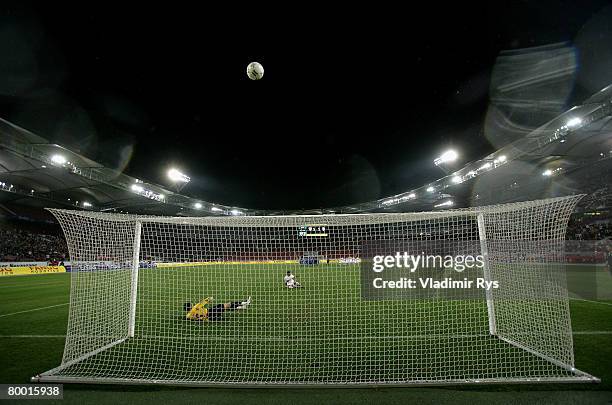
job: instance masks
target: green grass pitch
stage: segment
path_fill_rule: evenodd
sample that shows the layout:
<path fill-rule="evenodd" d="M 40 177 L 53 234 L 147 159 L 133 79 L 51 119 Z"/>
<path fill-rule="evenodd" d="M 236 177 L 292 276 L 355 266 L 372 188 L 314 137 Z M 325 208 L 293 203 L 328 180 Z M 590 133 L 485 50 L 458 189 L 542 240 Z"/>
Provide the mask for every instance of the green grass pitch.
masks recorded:
<path fill-rule="evenodd" d="M 406 325 L 399 320 L 392 303 L 364 302 L 355 299 L 359 280 L 339 274 L 345 282 L 339 292 L 336 281 L 323 265 L 296 270 L 305 289 L 286 290 L 279 281 L 287 266 L 242 266 L 228 284 L 216 272 L 227 272 L 227 268 L 208 266 L 197 268 L 207 272 L 206 278 L 188 268 L 141 270 L 136 335 L 142 336 L 108 351 L 106 356 L 122 354 L 126 360 L 116 369 L 104 371 L 120 375 L 134 371 L 146 379 L 148 370 L 162 367 L 170 378 L 192 373 L 186 377 L 196 378 L 204 372 L 220 381 L 235 378 L 236 374 L 224 367 L 220 353 L 235 349 L 235 355 L 259 359 L 263 361 L 244 365 L 239 374 L 248 377 L 262 376 L 307 381 L 321 374 L 338 379 L 363 377 L 363 363 L 374 378 L 401 376 L 410 371 L 418 378 L 441 371 L 434 364 L 441 359 L 425 349 L 435 347 L 431 339 L 425 341 L 415 330 L 435 336 L 436 325 L 432 323 Z M 598 400 L 609 397 L 612 386 L 612 302 L 571 301 L 571 309 L 577 367 L 602 379 L 602 384 L 465 386 L 461 387 L 360 389 L 338 390 L 319 388 L 302 391 L 295 389 L 271 390 L 215 389 L 78 386 L 67 386 L 66 398 L 106 400 L 111 401 L 117 391 L 125 392 L 134 402 L 150 400 L 153 390 L 159 398 L 184 402 L 200 395 L 218 403 L 230 403 L 246 396 L 257 402 L 276 403 L 321 401 L 345 403 L 384 397 L 386 402 L 401 402 L 409 397 L 440 401 L 477 400 L 489 401 L 493 398 L 535 398 L 544 391 L 551 400 L 557 390 L 564 392 L 562 399 L 574 398 Z M 55 367 L 60 363 L 65 339 L 69 294 L 70 274 L 7 277 L 0 280 L 0 383 L 26 383 L 31 376 Z M 230 314 L 220 323 L 196 323 L 182 320 L 181 304 L 212 294 L 217 302 L 242 299 L 245 291 L 253 295 L 253 305 L 246 311 Z M 407 327 L 413 336 L 405 345 L 421 344 L 422 352 L 396 349 L 397 369 L 384 364 L 389 355 L 386 345 L 377 347 L 374 339 L 368 341 L 364 332 L 384 329 L 387 337 L 406 336 Z M 470 325 L 479 325 L 487 319 L 478 315 L 477 303 L 460 303 L 438 307 L 431 303 L 413 307 L 423 312 L 452 311 L 475 313 L 469 320 Z M 448 355 L 457 365 L 457 369 L 470 369 L 474 360 L 467 357 L 457 357 L 468 342 L 454 341 L 458 352 L 448 351 Z M 501 366 L 517 372 L 516 363 L 525 353 L 508 349 L 502 353 Z M 181 359 L 182 345 L 207 341 L 206 349 L 197 348 L 202 357 Z M 287 369 L 287 345 L 299 353 L 298 368 Z M 500 354 L 499 345 L 482 336 L 481 347 L 484 352 Z M 451 317 L 449 312 L 447 328 L 465 331 L 465 319 Z M 97 356 L 90 359 L 90 374 L 111 357 Z M 429 360 L 434 367 L 406 369 L 403 363 L 423 364 Z M 345 311 L 359 311 L 360 316 L 341 316 Z M 322 298 L 331 294 L 336 298 L 335 304 Z M 349 265 L 341 271 L 356 272 Z M 168 361 L 180 362 L 175 368 Z M 179 335 L 185 343 L 176 343 Z M 452 343 L 439 341 L 435 345 Z M 149 355 L 154 348 L 156 356 Z"/>

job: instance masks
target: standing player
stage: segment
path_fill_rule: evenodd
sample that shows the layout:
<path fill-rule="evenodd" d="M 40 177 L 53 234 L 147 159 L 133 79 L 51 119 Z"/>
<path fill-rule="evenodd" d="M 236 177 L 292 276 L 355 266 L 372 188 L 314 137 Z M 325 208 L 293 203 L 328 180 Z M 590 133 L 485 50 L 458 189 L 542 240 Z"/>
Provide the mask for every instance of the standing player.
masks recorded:
<path fill-rule="evenodd" d="M 296 288 L 301 287 L 301 284 L 296 280 L 294 275 L 290 272 L 292 271 L 287 271 L 286 276 L 284 276 L 284 284 L 286 288 Z"/>
<path fill-rule="evenodd" d="M 218 321 L 222 320 L 222 315 L 225 311 L 232 310 L 240 310 L 245 309 L 251 304 L 251 296 L 245 301 L 238 301 L 219 304 L 214 305 L 209 308 L 207 306 L 213 303 L 213 297 L 208 297 L 193 306 L 190 302 L 184 304 L 183 309 L 186 313 L 186 319 L 200 321 Z"/>

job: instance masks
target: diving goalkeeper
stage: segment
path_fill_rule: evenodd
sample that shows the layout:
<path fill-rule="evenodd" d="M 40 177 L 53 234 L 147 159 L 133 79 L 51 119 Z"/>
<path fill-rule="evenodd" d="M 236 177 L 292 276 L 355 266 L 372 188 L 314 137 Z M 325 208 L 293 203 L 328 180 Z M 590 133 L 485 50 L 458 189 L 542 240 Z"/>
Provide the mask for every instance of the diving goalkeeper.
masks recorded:
<path fill-rule="evenodd" d="M 213 297 L 208 297 L 194 305 L 189 302 L 184 304 L 183 309 L 186 313 L 186 319 L 198 321 L 218 321 L 222 320 L 222 316 L 225 311 L 240 310 L 245 309 L 251 304 L 251 296 L 245 301 L 238 301 L 211 305 L 213 301 Z"/>

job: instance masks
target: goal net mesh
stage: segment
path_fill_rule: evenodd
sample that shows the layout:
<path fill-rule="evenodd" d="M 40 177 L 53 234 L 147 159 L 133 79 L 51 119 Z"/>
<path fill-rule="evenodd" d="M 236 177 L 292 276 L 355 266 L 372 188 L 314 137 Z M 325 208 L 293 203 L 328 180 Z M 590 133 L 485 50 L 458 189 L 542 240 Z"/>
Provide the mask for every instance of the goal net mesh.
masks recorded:
<path fill-rule="evenodd" d="M 312 216 L 236 217 L 152 217 L 51 209 L 64 230 L 71 257 L 71 294 L 67 336 L 61 365 L 36 377 L 40 381 L 192 384 L 197 385 L 425 384 L 479 382 L 592 380 L 591 376 L 575 369 L 568 299 L 564 281 L 562 244 L 570 215 L 580 197 L 564 197 L 545 200 L 440 212 Z M 456 248 L 456 241 L 466 242 L 464 250 L 486 257 L 482 277 L 500 282 L 497 290 L 474 290 L 464 299 L 415 290 L 410 296 L 370 299 L 364 298 L 363 267 L 369 263 L 363 246 L 376 241 L 397 241 L 413 246 L 418 242 L 434 243 L 439 252 Z M 202 320 L 186 319 L 191 307 L 210 296 Z M 298 284 L 288 289 L 284 279 L 289 271 Z"/>

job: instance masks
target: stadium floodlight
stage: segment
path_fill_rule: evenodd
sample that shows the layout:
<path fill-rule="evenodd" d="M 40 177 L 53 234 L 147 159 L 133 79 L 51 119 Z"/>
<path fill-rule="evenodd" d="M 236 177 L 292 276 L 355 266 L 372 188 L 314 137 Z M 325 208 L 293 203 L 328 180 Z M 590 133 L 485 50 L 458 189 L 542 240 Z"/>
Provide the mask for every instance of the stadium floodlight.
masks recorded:
<path fill-rule="evenodd" d="M 180 192 L 185 185 L 191 181 L 190 177 L 175 168 L 170 168 L 167 173 L 169 179 L 171 180 L 175 187 L 177 192 Z"/>
<path fill-rule="evenodd" d="M 487 162 L 481 166 L 478 170 L 482 170 L 487 169 L 491 167 L 491 163 L 489 162 Z"/>
<path fill-rule="evenodd" d="M 569 119 L 566 124 L 566 126 L 571 128 L 579 126 L 582 122 L 582 119 L 578 117 L 574 117 L 574 118 Z"/>
<path fill-rule="evenodd" d="M 499 164 L 504 163 L 507 159 L 505 155 L 502 155 L 500 156 L 494 160 L 495 165 L 496 164 Z"/>
<path fill-rule="evenodd" d="M 431 192 L 430 193 L 435 191 L 435 188 L 433 186 L 429 186 L 426 190 L 427 192 Z"/>
<path fill-rule="evenodd" d="M 553 172 L 552 170 L 548 169 L 546 170 L 541 174 L 546 177 L 552 176 Z"/>
<path fill-rule="evenodd" d="M 67 159 L 63 156 L 58 154 L 53 154 L 55 155 L 51 156 L 51 161 L 56 164 L 59 165 L 63 165 L 67 163 Z"/>
<path fill-rule="evenodd" d="M 144 192 L 144 188 L 141 186 L 137 184 L 132 184 L 131 186 L 131 190 L 137 193 L 141 193 Z"/>
<path fill-rule="evenodd" d="M 445 152 L 439 157 L 434 160 L 434 165 L 438 166 L 442 164 L 449 163 L 455 161 L 458 157 L 458 153 L 453 150 L 449 150 Z"/>
<path fill-rule="evenodd" d="M 175 168 L 171 168 L 168 172 L 168 176 L 171 181 L 179 183 L 187 183 L 190 181 L 190 177 L 181 172 L 177 169 Z"/>
<path fill-rule="evenodd" d="M 416 194 L 414 193 L 410 193 L 408 196 L 408 198 L 412 199 L 416 198 Z"/>
<path fill-rule="evenodd" d="M 92 204 L 86 201 L 84 203 L 83 201 L 83 206 L 86 207 L 92 207 Z"/>
<path fill-rule="evenodd" d="M 211 210 L 212 211 L 217 212 L 219 212 L 224 211 L 220 208 L 216 207 L 212 207 Z"/>
<path fill-rule="evenodd" d="M 460 184 L 462 181 L 462 177 L 457 175 L 452 178 L 452 182 L 455 184 Z"/>
<path fill-rule="evenodd" d="M 452 200 L 448 200 L 444 202 L 434 205 L 435 208 L 446 207 L 453 206 L 454 204 Z"/>
<path fill-rule="evenodd" d="M 241 215 L 242 213 L 241 211 L 234 209 L 232 211 L 231 209 L 231 214 L 234 215 Z"/>
<path fill-rule="evenodd" d="M 543 200 L 422 213 L 371 213 L 359 215 L 301 215 L 249 217 L 218 216 L 191 218 L 134 215 L 51 209 L 64 232 L 72 260 L 69 319 L 61 365 L 34 378 L 35 382 L 54 383 L 174 384 L 200 386 L 344 386 L 564 382 L 594 382 L 598 379 L 575 368 L 568 293 L 565 283 L 563 244 L 569 218 L 581 196 L 569 196 Z M 421 249 L 434 242 L 435 255 L 472 256 L 482 263 L 456 276 L 500 283 L 494 288 L 462 288 L 460 299 L 426 288 L 393 294 L 393 299 L 367 299 L 363 287 L 366 274 L 384 278 L 396 275 L 367 272 L 373 254 L 395 254 L 395 250 L 413 246 Z M 186 318 L 187 308 L 211 295 L 219 299 L 212 305 L 229 303 L 224 314 L 204 313 L 199 324 Z M 281 291 L 284 273 L 297 270 L 305 289 Z M 454 268 L 415 268 L 418 277 L 443 271 L 455 280 Z M 292 342 L 289 355 L 282 345 Z M 93 317 L 89 308 L 100 310 Z"/>
<path fill-rule="evenodd" d="M 194 204 L 194 206 L 196 209 L 200 209 L 202 208 L 202 204 L 198 202 Z"/>

